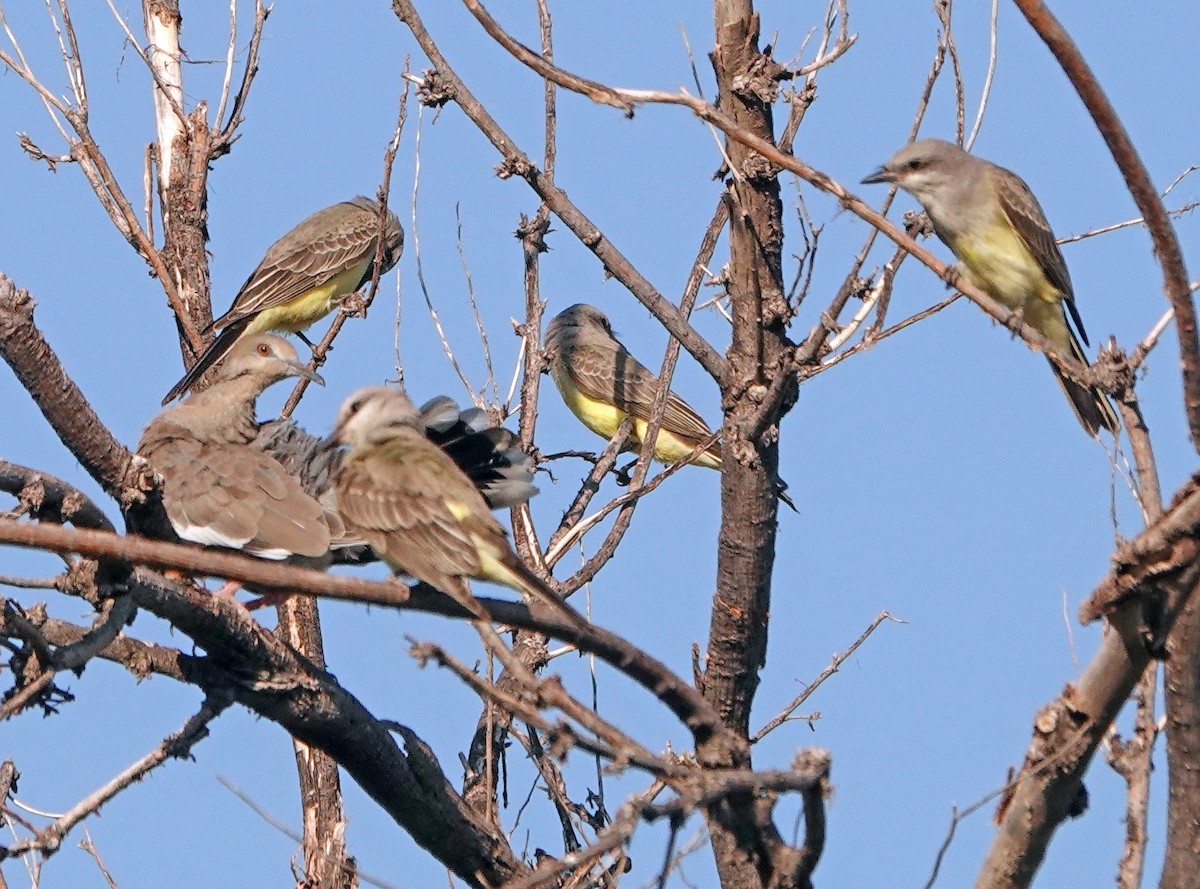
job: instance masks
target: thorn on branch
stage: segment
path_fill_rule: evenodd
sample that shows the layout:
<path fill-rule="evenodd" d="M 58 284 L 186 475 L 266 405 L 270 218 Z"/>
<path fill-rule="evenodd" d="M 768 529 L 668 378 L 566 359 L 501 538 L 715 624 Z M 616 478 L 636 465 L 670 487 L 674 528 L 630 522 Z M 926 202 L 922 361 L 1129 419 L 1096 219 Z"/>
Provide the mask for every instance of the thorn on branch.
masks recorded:
<path fill-rule="evenodd" d="M 552 231 L 548 215 L 544 218 L 539 214 L 531 218 L 521 213 L 518 226 L 513 235 L 526 246 L 532 248 L 538 253 L 548 253 L 549 249 L 544 240 L 545 235 Z"/>
<path fill-rule="evenodd" d="M 367 302 L 364 294 L 356 291 L 338 297 L 337 304 L 348 317 L 363 318 L 367 317 Z"/>
<path fill-rule="evenodd" d="M 914 240 L 920 237 L 928 237 L 934 235 L 934 230 L 927 214 L 923 211 L 906 211 L 903 215 L 904 231 Z"/>

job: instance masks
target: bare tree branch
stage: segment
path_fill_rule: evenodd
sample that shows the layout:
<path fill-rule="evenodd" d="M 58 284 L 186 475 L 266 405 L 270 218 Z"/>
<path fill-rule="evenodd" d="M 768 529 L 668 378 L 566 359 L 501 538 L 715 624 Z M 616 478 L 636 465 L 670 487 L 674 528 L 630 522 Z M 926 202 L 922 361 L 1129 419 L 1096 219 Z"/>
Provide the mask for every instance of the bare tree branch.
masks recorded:
<path fill-rule="evenodd" d="M 679 310 L 663 297 L 632 265 L 603 234 L 568 198 L 514 143 L 456 75 L 424 27 L 410 0 L 393 0 L 393 9 L 398 18 L 408 26 L 437 71 L 424 78 L 422 100 L 437 105 L 453 99 L 505 157 L 499 173 L 503 177 L 517 175 L 524 178 L 551 210 L 604 264 L 606 270 L 621 282 L 667 329 L 720 384 L 724 380 L 727 370 L 724 358 L 680 316 Z"/>
<path fill-rule="evenodd" d="M 1180 343 L 1185 409 L 1193 444 L 1200 453 L 1200 342 L 1198 338 L 1196 314 L 1179 242 L 1164 205 L 1129 135 L 1090 68 L 1070 36 L 1041 0 L 1013 0 L 1023 15 L 1052 52 L 1079 95 L 1105 141 L 1150 232 L 1156 257 L 1162 270 L 1164 291 L 1175 313 Z"/>

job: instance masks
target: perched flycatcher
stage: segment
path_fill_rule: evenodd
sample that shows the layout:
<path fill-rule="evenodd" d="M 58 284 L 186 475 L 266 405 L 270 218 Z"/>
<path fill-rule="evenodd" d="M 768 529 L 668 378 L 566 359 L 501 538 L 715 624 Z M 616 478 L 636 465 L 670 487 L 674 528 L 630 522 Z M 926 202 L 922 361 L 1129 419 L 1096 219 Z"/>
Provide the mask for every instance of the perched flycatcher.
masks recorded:
<path fill-rule="evenodd" d="M 542 601 L 559 602 L 555 596 L 510 548 L 505 534 L 476 486 L 445 452 L 427 438 L 419 413 L 402 389 L 395 387 L 369 387 L 350 395 L 340 410 L 331 439 L 349 448 L 334 481 L 339 512 L 348 529 L 367 541 L 378 556 L 395 571 L 421 580 L 462 602 L 468 593 L 464 580 L 471 577 L 501 584 Z"/>
<path fill-rule="evenodd" d="M 209 327 L 220 332 L 187 373 L 162 400 L 164 405 L 192 387 L 242 336 L 271 330 L 298 334 L 332 311 L 338 298 L 357 290 L 371 279 L 380 231 L 380 205 L 375 201 L 361 196 L 317 211 L 275 242 L 239 291 L 229 310 Z M 380 274 L 389 271 L 399 259 L 403 245 L 403 232 L 396 214 L 389 212 L 383 228 L 383 246 Z"/>
<path fill-rule="evenodd" d="M 633 417 L 633 428 L 629 436 L 628 449 L 638 452 L 648 426 L 659 385 L 658 377 L 634 358 L 614 336 L 609 320 L 601 311 L 587 304 L 577 304 L 569 307 L 552 319 L 546 330 L 545 348 L 549 361 L 549 370 L 566 405 L 589 429 L 610 440 L 627 416 Z M 661 462 L 672 463 L 685 457 L 703 441 L 712 435 L 712 431 L 695 410 L 672 391 L 668 394 L 662 421 L 655 443 L 654 458 Z M 722 457 L 720 442 L 715 440 L 692 460 L 692 464 L 720 470 Z"/>
<path fill-rule="evenodd" d="M 1074 299 L 1068 270 L 1047 219 L 1031 190 L 1022 179 L 1009 170 L 973 156 L 953 144 L 929 138 L 904 147 L 875 172 L 861 181 L 865 183 L 894 183 L 914 196 L 923 206 L 937 235 L 951 249 L 966 280 L 1009 308 L 1022 314 L 1023 320 L 1065 353 L 1088 365 L 1080 340 L 1088 342 Z M 1102 390 L 1078 384 L 1050 363 L 1080 422 L 1093 437 L 1103 428 L 1116 435 L 1120 421 Z M 1072 330 L 1067 316 L 1068 310 L 1080 337 Z"/>

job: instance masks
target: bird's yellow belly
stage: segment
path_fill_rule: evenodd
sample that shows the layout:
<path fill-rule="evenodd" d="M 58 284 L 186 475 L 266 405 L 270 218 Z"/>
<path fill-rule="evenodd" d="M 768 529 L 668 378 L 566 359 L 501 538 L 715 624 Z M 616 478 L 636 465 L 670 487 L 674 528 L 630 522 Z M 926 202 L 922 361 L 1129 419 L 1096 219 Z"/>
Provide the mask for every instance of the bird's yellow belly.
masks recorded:
<path fill-rule="evenodd" d="M 960 262 L 960 269 L 968 281 L 1011 309 L 1029 309 L 1034 298 L 1056 304 L 1060 296 L 1047 279 L 1040 266 L 1012 227 L 1004 220 L 1001 224 L 991 225 L 986 237 L 961 237 L 953 249 Z"/>
<path fill-rule="evenodd" d="M 251 334 L 270 331 L 293 333 L 303 331 L 330 312 L 337 297 L 353 291 L 361 280 L 371 260 L 367 260 L 339 274 L 328 281 L 283 304 L 262 311 L 248 325 L 246 333 Z"/>
<path fill-rule="evenodd" d="M 654 459 L 664 463 L 673 463 L 688 456 L 699 442 L 695 441 L 690 443 L 661 426 L 655 441 Z M 720 460 L 708 452 L 703 452 L 692 460 L 692 464 L 714 469 L 720 469 Z M 634 419 L 635 433 L 638 442 L 644 441 L 647 428 L 649 424 L 645 421 Z"/>
<path fill-rule="evenodd" d="M 567 373 L 556 369 L 553 376 L 565 403 L 589 430 L 606 439 L 611 439 L 628 414 L 615 406 L 588 397 L 577 388 Z M 654 459 L 664 463 L 672 463 L 685 457 L 691 452 L 694 446 L 681 439 L 666 429 L 660 427 L 655 443 Z M 640 444 L 645 438 L 648 422 L 635 416 L 629 438 L 630 449 L 640 452 Z M 715 469 L 721 468 L 719 459 L 708 453 L 703 453 L 693 461 L 697 465 Z"/>
<path fill-rule="evenodd" d="M 611 439 L 627 414 L 614 406 L 588 397 L 577 388 L 567 372 L 556 364 L 552 375 L 565 403 L 572 412 L 593 432 L 607 439 Z"/>

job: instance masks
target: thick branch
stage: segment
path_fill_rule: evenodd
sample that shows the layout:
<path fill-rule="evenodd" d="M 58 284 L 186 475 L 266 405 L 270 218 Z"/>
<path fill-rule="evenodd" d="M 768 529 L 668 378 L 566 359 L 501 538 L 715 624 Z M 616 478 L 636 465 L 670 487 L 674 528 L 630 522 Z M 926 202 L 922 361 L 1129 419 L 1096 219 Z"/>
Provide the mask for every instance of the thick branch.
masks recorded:
<path fill-rule="evenodd" d="M 1043 858 L 1055 830 L 1068 813 L 1083 775 L 1108 729 L 1150 660 L 1141 622 L 1144 603 L 1158 603 L 1162 612 L 1160 633 L 1167 633 L 1180 610 L 1192 606 L 1200 579 L 1200 487 L 1193 478 L 1160 519 L 1116 552 L 1113 571 L 1101 582 L 1081 609 L 1081 618 L 1086 619 L 1108 613 L 1111 626 L 1100 649 L 1077 683 L 1040 711 L 1035 722 L 1034 735 L 1020 773 L 998 815 L 999 829 L 976 882 L 977 889 L 1011 889 L 1028 886 Z"/>
<path fill-rule="evenodd" d="M 1167 641 L 1168 658 L 1165 664 L 1166 745 L 1168 773 L 1168 800 L 1163 871 L 1158 885 L 1159 889 L 1189 889 L 1197 884 L 1196 851 L 1200 846 L 1200 773 L 1196 766 L 1200 757 L 1200 597 L 1191 597 Z"/>
<path fill-rule="evenodd" d="M 74 553 L 99 558 L 107 557 L 157 568 L 171 568 L 197 574 L 235 579 L 266 590 L 320 596 L 413 610 L 464 619 L 475 616 L 444 594 L 422 585 L 410 589 L 397 582 L 375 582 L 327 574 L 311 569 L 264 561 L 241 555 L 156 541 L 140 537 L 0 520 L 0 543 Z M 476 601 L 490 621 L 542 632 L 573 644 L 582 652 L 592 653 L 647 688 L 691 730 L 697 743 L 737 744 L 699 693 L 657 660 L 615 634 L 582 620 L 535 615 L 523 604 L 478 597 Z M 174 615 L 153 612 L 174 621 Z"/>
<path fill-rule="evenodd" d="M 0 273 L 0 353 L 33 399 L 63 443 L 104 490 L 120 502 L 126 502 L 126 479 L 131 467 L 131 457 L 127 449 L 111 435 L 67 373 L 33 321 L 34 301 L 27 291 L 18 289 L 10 279 Z"/>
<path fill-rule="evenodd" d="M 304 876 L 307 882 L 323 889 L 354 889 L 357 885 L 354 862 L 346 847 L 346 824 L 338 764 L 328 753 L 293 737 L 293 745 L 299 781 L 303 829 Z M 326 667 L 317 599 L 296 596 L 288 598 L 278 605 L 277 636 L 320 670 Z"/>
<path fill-rule="evenodd" d="M 717 571 L 703 684 L 704 694 L 739 738 L 748 738 L 750 712 L 766 658 L 777 514 L 778 419 L 794 399 L 795 382 L 784 360 L 790 349 L 785 330 L 791 316 L 782 275 L 783 218 L 777 170 L 744 145 L 727 140 L 725 150 L 730 168 L 725 195 L 729 216 L 729 291 L 733 338 L 727 354 L 731 372 L 722 388 L 724 419 L 720 530 Z M 785 844 L 772 820 L 773 803 L 749 793 L 732 795 L 705 810 L 718 870 L 726 889 L 806 886 L 809 880 L 797 868 L 796 851 Z M 718 103 L 740 127 L 769 142 L 774 138 L 772 104 L 783 71 L 758 45 L 758 19 L 749 0 L 718 0 L 714 4 L 716 45 L 711 57 L 718 85 Z M 790 397 L 779 399 L 763 423 L 759 415 L 762 396 L 782 376 Z M 750 765 L 748 748 L 742 760 L 719 762 L 700 749 L 701 762 L 710 766 L 745 768 Z"/>
<path fill-rule="evenodd" d="M 0 459 L 0 489 L 25 500 L 30 497 L 26 511 L 31 517 L 63 524 L 70 523 L 77 527 L 112 531 L 116 529 L 97 504 L 72 485 L 50 474 Z"/>

